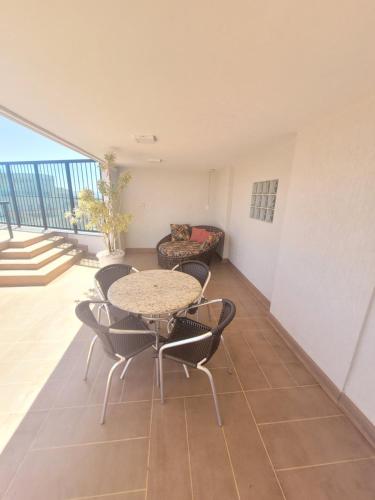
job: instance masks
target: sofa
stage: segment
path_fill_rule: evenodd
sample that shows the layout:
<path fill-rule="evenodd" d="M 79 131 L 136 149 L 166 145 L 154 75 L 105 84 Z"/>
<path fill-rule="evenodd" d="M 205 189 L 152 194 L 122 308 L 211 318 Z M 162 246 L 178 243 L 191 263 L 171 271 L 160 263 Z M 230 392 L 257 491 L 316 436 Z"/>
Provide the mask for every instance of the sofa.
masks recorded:
<path fill-rule="evenodd" d="M 171 269 L 182 262 L 193 259 L 204 262 L 209 265 L 217 250 L 221 248 L 223 244 L 225 235 L 223 231 L 217 227 L 204 225 L 200 225 L 198 226 L 188 226 L 189 236 L 191 236 L 192 228 L 204 229 L 213 235 L 209 242 L 200 243 L 189 239 L 177 241 L 172 241 L 172 234 L 170 233 L 159 241 L 156 248 L 158 257 L 159 266 L 165 269 Z"/>

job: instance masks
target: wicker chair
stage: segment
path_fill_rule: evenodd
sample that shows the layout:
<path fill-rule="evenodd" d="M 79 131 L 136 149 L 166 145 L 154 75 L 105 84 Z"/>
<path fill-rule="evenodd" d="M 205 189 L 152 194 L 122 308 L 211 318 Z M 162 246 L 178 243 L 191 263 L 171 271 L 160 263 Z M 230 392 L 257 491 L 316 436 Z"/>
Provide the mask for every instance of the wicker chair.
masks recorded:
<path fill-rule="evenodd" d="M 104 308 L 107 314 L 109 324 L 119 320 L 128 315 L 125 312 L 108 303 L 108 291 L 110 287 L 114 282 L 127 275 L 134 272 L 140 272 L 134 267 L 127 264 L 110 264 L 98 270 L 94 276 L 95 286 L 98 294 L 103 301 L 103 303 L 98 310 L 98 321 L 101 322 L 101 312 Z"/>
<path fill-rule="evenodd" d="M 201 285 L 202 289 L 201 295 L 195 303 L 198 304 L 208 301 L 207 300 L 204 295 L 206 289 L 211 277 L 211 273 L 208 266 L 204 262 L 193 260 L 189 260 L 175 266 L 172 270 L 185 273 L 190 275 L 197 279 Z M 190 307 L 188 312 L 191 314 L 197 314 L 197 321 L 198 319 L 198 308 L 192 308 Z M 208 310 L 211 318 L 209 307 Z"/>
<path fill-rule="evenodd" d="M 210 232 L 223 233 L 217 242 L 207 249 L 198 254 L 183 256 L 185 257 L 179 257 L 167 256 L 161 253 L 159 248 L 161 244 L 166 242 L 171 241 L 171 234 L 167 235 L 158 242 L 156 249 L 157 249 L 158 259 L 159 266 L 165 269 L 171 269 L 177 265 L 188 260 L 192 259 L 201 261 L 209 265 L 215 253 L 217 253 L 218 248 L 223 245 L 224 237 L 224 232 L 220 229 L 216 227 L 212 226 L 202 225 L 197 226 L 193 226 L 201 229 L 205 229 Z M 192 227 L 190 227 L 190 235 L 191 233 Z"/>
<path fill-rule="evenodd" d="M 211 304 L 221 304 L 221 311 L 218 323 L 213 327 L 208 326 L 184 316 L 179 316 L 171 319 L 168 329 L 170 333 L 168 340 L 160 347 L 159 352 L 160 390 L 161 402 L 164 403 L 163 359 L 167 358 L 183 365 L 185 370 L 186 376 L 189 377 L 186 365 L 190 367 L 195 368 L 206 373 L 210 383 L 215 406 L 217 422 L 220 427 L 222 424 L 214 381 L 211 373 L 205 365 L 211 358 L 218 348 L 222 338 L 222 334 L 224 330 L 234 318 L 236 312 L 236 308 L 233 302 L 228 299 L 216 299 L 196 306 L 199 308 L 206 307 Z"/>
<path fill-rule="evenodd" d="M 101 314 L 103 310 L 106 312 L 108 324 L 117 323 L 124 319 L 126 323 L 126 319 L 130 314 L 114 306 L 108 302 L 108 290 L 113 283 L 119 279 L 133 272 L 140 272 L 135 268 L 126 264 L 112 264 L 103 267 L 96 273 L 94 279 L 97 292 L 102 301 L 101 303 L 98 303 L 98 322 L 101 323 Z M 89 348 L 86 364 L 86 367 L 84 376 L 84 380 L 86 380 L 93 352 L 98 336 L 94 335 Z"/>
<path fill-rule="evenodd" d="M 96 305 L 101 302 L 88 300 L 79 303 L 76 308 L 76 314 L 79 319 L 93 331 L 100 340 L 105 354 L 114 361 L 114 363 L 108 374 L 106 389 L 104 398 L 100 423 L 104 424 L 113 373 L 119 366 L 125 364 L 120 377 L 123 380 L 130 363 L 134 357 L 150 347 L 154 345 L 156 333 L 149 329 L 148 325 L 141 319 L 131 315 L 117 323 L 112 324 L 108 326 L 100 324 L 92 312 L 91 307 Z"/>

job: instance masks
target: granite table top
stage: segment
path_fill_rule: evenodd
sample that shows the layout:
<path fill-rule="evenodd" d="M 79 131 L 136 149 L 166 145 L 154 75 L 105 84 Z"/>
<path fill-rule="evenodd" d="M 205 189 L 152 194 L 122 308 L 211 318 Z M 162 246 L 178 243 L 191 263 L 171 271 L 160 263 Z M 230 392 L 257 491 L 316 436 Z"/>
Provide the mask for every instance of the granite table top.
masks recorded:
<path fill-rule="evenodd" d="M 121 278 L 112 284 L 108 291 L 108 298 L 111 303 L 119 308 L 135 314 L 140 314 L 146 316 L 155 316 L 169 314 L 186 307 L 198 299 L 202 291 L 200 283 L 193 277 L 187 274 L 176 271 L 157 269 L 159 270 L 149 270 L 133 273 Z"/>

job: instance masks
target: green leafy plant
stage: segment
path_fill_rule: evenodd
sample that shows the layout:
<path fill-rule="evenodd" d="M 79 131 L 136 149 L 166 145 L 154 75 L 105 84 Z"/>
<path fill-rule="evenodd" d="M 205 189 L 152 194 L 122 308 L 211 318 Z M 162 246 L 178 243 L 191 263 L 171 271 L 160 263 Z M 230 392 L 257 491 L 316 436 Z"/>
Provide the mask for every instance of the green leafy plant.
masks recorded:
<path fill-rule="evenodd" d="M 107 249 L 111 253 L 116 250 L 119 235 L 127 231 L 132 218 L 132 213 L 121 213 L 121 201 L 120 196 L 124 189 L 131 180 L 131 176 L 129 172 L 122 172 L 114 182 L 110 173 L 113 173 L 115 160 L 115 155 L 111 153 L 105 155 L 105 161 L 99 164 L 102 172 L 102 178 L 97 182 L 98 190 L 101 195 L 100 199 L 96 198 L 92 190 L 88 189 L 81 190 L 78 196 L 78 207 L 72 212 L 67 212 L 65 215 L 72 225 L 83 219 L 85 222 L 85 228 L 93 230 L 97 230 L 103 233 Z"/>

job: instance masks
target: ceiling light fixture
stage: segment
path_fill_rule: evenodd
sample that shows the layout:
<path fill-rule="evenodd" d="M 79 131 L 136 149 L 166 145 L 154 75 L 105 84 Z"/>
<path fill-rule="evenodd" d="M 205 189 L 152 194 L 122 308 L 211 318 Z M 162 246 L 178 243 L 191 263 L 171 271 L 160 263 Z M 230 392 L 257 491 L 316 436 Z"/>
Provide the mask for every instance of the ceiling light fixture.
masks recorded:
<path fill-rule="evenodd" d="M 154 135 L 135 135 L 134 133 L 133 137 L 134 139 L 137 143 L 146 144 L 151 144 L 156 142 L 157 141 L 157 137 Z"/>
<path fill-rule="evenodd" d="M 160 158 L 151 158 L 147 159 L 147 162 L 152 163 L 161 163 L 162 161 L 162 159 Z"/>

